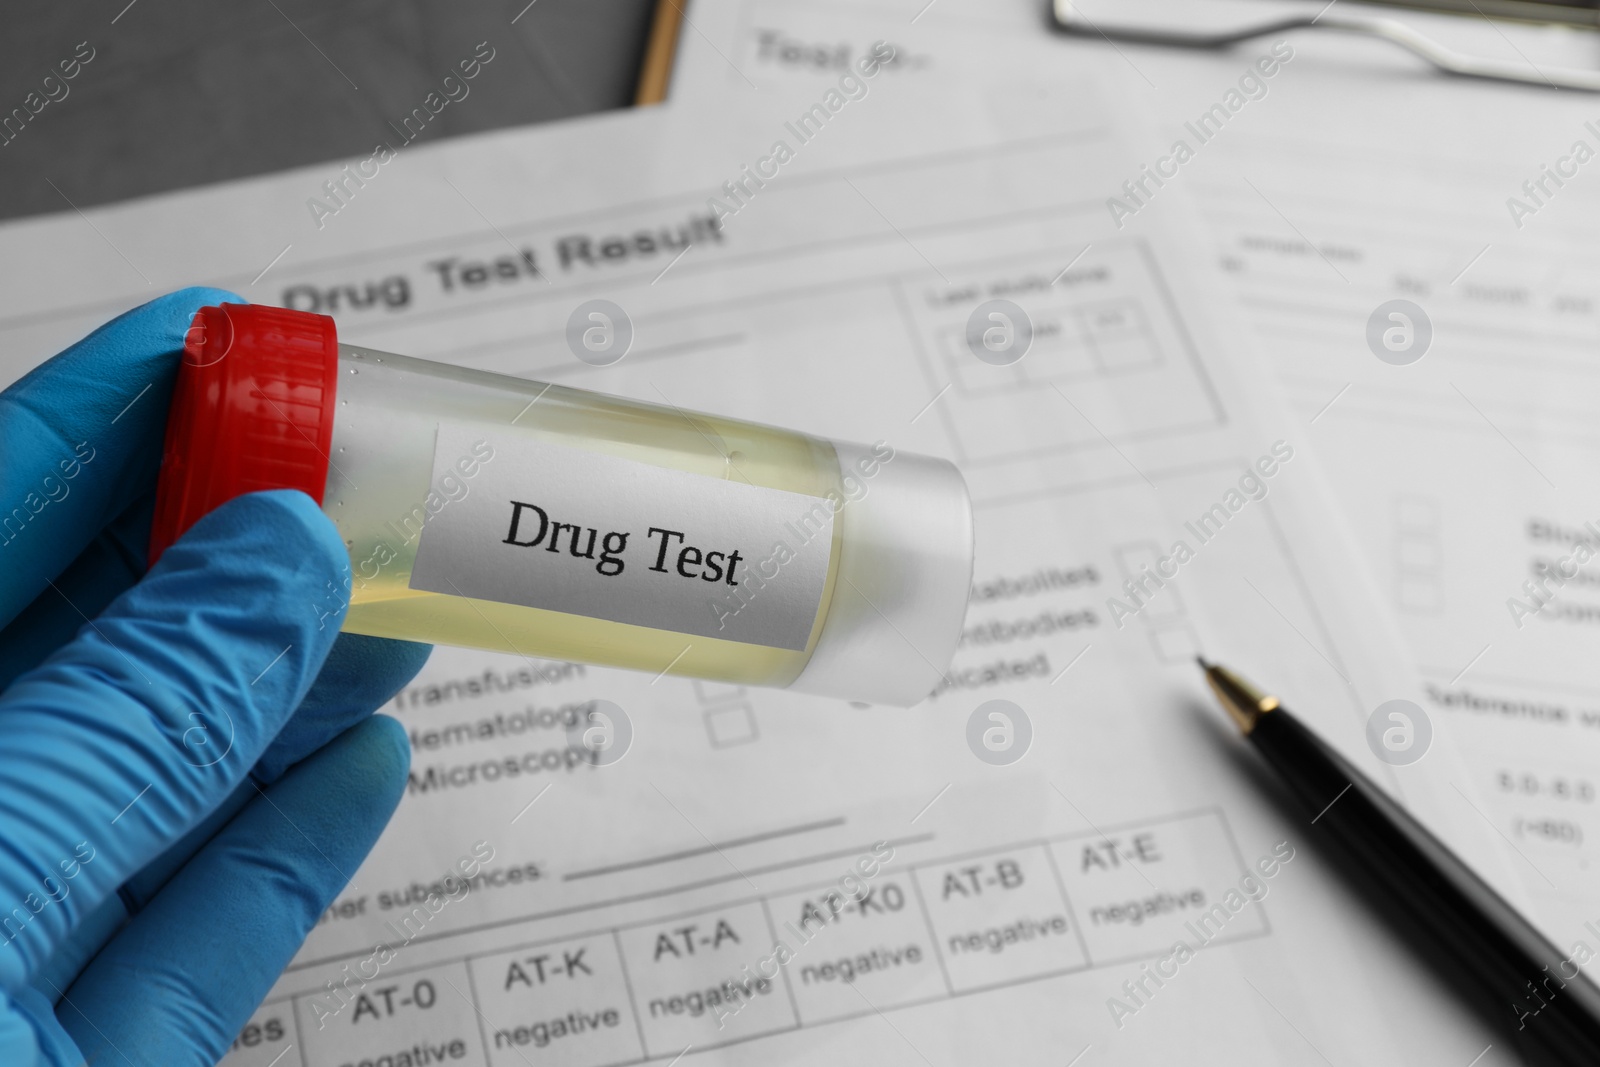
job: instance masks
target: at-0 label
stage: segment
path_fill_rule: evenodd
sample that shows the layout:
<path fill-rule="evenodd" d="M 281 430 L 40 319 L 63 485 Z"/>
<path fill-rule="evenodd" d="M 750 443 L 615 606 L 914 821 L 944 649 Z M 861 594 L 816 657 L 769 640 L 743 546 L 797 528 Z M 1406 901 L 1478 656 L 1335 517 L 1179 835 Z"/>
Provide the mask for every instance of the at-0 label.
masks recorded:
<path fill-rule="evenodd" d="M 806 648 L 826 582 L 832 549 L 833 509 L 827 499 L 654 466 L 648 463 L 445 423 L 437 431 L 434 480 L 487 437 L 496 461 L 481 468 L 470 493 L 433 516 L 421 531 L 410 588 L 532 607 L 701 636 L 794 650 Z"/>

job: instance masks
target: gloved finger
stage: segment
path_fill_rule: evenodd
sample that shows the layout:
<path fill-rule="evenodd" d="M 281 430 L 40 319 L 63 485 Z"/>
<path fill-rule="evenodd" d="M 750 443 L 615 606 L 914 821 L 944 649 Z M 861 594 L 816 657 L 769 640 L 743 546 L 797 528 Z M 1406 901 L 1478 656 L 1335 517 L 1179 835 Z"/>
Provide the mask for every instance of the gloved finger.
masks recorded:
<path fill-rule="evenodd" d="M 285 770 L 388 702 L 422 669 L 432 651 L 432 645 L 354 634 L 340 634 L 308 694 L 253 769 L 252 776 L 262 785 L 277 780 Z"/>
<path fill-rule="evenodd" d="M 258 793 L 253 784 L 266 785 L 278 780 L 289 767 L 300 762 L 385 704 L 423 666 L 433 646 L 353 634 L 340 634 L 308 694 L 254 767 L 247 782 L 173 846 L 127 882 L 119 892 L 129 913 L 139 911 L 198 849 Z"/>
<path fill-rule="evenodd" d="M 174 877 L 165 889 L 90 964 L 57 1007 L 57 1017 L 89 1063 L 120 1063 L 118 1049 L 138 1049 L 136 1062 L 175 1067 L 213 1064 L 221 1057 L 329 904 L 349 881 L 386 824 L 405 788 L 410 753 L 404 731 L 396 721 L 379 715 L 362 722 L 292 769 L 254 800 Z"/>
<path fill-rule="evenodd" d="M 87 618 L 93 618 L 145 574 L 150 528 L 153 520 L 154 492 L 144 494 L 96 535 L 72 562 L 57 575 L 49 586 L 0 630 L 0 692 L 18 676 L 31 669 L 72 638 Z"/>
<path fill-rule="evenodd" d="M 0 991 L 0 1053 L 4 1053 L 6 1063 L 24 1067 L 32 1067 L 41 1062 L 47 1064 L 55 1061 L 40 1056 L 40 1036 L 31 1020 L 37 1011 L 38 995 L 26 990 L 17 998 L 8 997 L 4 991 Z"/>
<path fill-rule="evenodd" d="M 304 493 L 276 491 L 240 496 L 202 519 L 164 555 L 158 566 L 45 663 L 16 680 L 0 700 L 0 824 L 6 831 L 0 854 L 0 902 L 25 902 L 16 931 L 3 928 L 13 952 L 0 951 L 0 988 L 13 989 L 31 975 L 79 919 L 191 828 L 241 781 L 301 701 L 322 664 L 336 632 L 322 617 L 327 582 L 342 579 L 348 557 L 334 527 Z"/>
<path fill-rule="evenodd" d="M 191 288 L 164 296 L 122 315 L 26 375 L 0 395 L 0 512 L 0 542 L 7 550 L 8 576 L 0 591 L 0 623 L 7 622 L 34 600 L 108 522 L 155 485 L 167 412 L 187 328 L 198 307 L 241 298 L 218 289 Z"/>
<path fill-rule="evenodd" d="M 64 989 L 118 931 L 129 916 L 142 910 L 193 855 L 260 793 L 257 788 L 278 780 L 287 768 L 304 759 L 387 702 L 423 666 L 432 646 L 341 632 L 305 699 L 256 765 L 247 780 L 179 840 L 129 880 L 71 932 L 32 981 L 39 990 Z"/>

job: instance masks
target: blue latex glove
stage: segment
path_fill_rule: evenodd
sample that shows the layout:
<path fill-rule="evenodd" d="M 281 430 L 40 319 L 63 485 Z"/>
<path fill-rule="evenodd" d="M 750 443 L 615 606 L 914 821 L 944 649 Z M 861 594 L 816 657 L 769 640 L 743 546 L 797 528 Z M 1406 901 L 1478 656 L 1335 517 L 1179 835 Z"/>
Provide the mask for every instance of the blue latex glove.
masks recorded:
<path fill-rule="evenodd" d="M 186 328 L 196 308 L 238 296 L 194 288 L 156 300 L 110 323 L 0 394 L 0 874 L 0 1062 L 8 1067 L 212 1064 L 221 1057 L 316 921 L 363 860 L 403 793 L 410 755 L 404 732 L 394 720 L 370 715 L 421 667 L 429 647 L 337 634 L 348 558 L 333 526 L 305 494 L 288 491 L 251 494 L 214 511 L 178 541 L 147 575 L 144 564 L 165 418 Z"/>

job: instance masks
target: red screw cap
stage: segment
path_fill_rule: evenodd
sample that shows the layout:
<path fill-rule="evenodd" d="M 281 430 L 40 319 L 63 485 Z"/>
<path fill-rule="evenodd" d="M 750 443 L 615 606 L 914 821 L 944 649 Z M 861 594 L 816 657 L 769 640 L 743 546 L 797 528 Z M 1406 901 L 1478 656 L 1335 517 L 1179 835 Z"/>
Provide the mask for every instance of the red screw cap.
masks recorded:
<path fill-rule="evenodd" d="M 186 336 L 183 360 L 170 405 L 149 550 L 150 565 L 204 514 L 239 495 L 267 489 L 299 489 L 321 504 L 327 477 L 337 388 L 337 337 L 331 317 L 260 305 L 224 304 L 199 309 Z"/>

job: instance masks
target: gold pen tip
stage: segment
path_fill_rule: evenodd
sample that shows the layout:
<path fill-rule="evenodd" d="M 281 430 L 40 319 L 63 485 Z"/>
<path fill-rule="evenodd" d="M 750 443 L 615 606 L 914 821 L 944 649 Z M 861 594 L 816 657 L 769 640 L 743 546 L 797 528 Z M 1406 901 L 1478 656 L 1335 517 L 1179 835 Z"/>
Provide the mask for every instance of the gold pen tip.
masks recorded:
<path fill-rule="evenodd" d="M 1267 695 L 1229 670 L 1208 662 L 1203 656 L 1196 655 L 1196 661 L 1205 672 L 1207 682 L 1220 703 L 1243 733 L 1250 734 L 1261 715 L 1276 709 L 1279 703 L 1275 697 Z"/>

